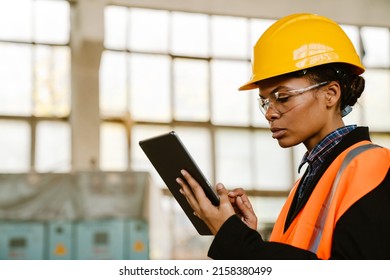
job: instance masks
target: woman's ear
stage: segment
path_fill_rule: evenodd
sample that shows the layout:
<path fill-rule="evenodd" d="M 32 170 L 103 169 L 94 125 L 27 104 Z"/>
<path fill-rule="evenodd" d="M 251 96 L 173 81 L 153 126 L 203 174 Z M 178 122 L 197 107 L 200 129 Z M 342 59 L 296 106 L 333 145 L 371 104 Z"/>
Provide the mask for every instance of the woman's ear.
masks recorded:
<path fill-rule="evenodd" d="M 326 87 L 325 98 L 327 107 L 330 107 L 328 108 L 335 106 L 339 104 L 341 99 L 341 90 L 340 86 L 338 82 L 332 81 Z"/>

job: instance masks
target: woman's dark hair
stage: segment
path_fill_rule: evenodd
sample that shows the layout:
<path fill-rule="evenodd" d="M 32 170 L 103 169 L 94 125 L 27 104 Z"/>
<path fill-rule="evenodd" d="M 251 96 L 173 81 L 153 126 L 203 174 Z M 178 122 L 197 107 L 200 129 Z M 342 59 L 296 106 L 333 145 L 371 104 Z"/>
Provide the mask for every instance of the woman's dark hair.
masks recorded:
<path fill-rule="evenodd" d="M 301 74 L 296 73 L 301 76 L 304 75 L 308 77 L 313 83 L 317 83 L 325 81 L 335 81 L 339 83 L 341 90 L 341 98 L 340 109 L 342 110 L 346 107 L 355 105 L 357 101 L 360 97 L 364 90 L 365 86 L 365 82 L 364 78 L 356 74 L 354 70 L 353 66 L 347 64 L 341 63 L 332 63 L 318 66 L 301 71 L 300 70 Z"/>

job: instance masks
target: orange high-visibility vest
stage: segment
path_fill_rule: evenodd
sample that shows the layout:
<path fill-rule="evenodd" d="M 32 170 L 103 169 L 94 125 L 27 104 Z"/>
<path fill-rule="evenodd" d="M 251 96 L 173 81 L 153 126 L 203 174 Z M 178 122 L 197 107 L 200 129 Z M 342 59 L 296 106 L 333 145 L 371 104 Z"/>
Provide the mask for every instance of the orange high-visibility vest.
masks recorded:
<path fill-rule="evenodd" d="M 331 251 L 333 232 L 337 222 L 342 215 L 357 201 L 374 189 L 383 181 L 390 167 L 390 150 L 374 145 L 368 141 L 361 141 L 350 147 L 339 155 L 332 163 L 325 172 L 315 187 L 307 202 L 292 222 L 286 232 L 284 232 L 284 225 L 295 194 L 300 181 L 295 184 L 288 197 L 277 219 L 270 238 L 271 241 L 289 244 L 296 247 L 314 252 L 321 259 L 329 259 Z"/>

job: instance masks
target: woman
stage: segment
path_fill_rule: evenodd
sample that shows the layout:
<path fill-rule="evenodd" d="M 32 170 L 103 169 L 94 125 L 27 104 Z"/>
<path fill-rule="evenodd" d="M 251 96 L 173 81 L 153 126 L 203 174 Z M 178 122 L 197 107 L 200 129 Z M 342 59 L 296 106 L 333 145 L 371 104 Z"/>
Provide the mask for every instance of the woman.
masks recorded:
<path fill-rule="evenodd" d="M 196 215 L 205 221 L 215 236 L 208 254 L 213 259 L 390 259 L 390 172 L 390 151 L 371 143 L 367 127 L 345 126 L 342 118 L 348 114 L 364 90 L 364 79 L 360 76 L 365 70 L 350 40 L 339 26 L 328 18 L 311 14 L 295 14 L 283 18 L 272 25 L 260 38 L 254 48 L 252 79 L 242 86 L 240 90 L 259 88 L 259 106 L 268 121 L 273 138 L 284 148 L 303 143 L 307 149 L 300 167 L 307 165 L 306 171 L 300 180 L 294 185 L 276 222 L 269 241 L 264 241 L 257 231 L 257 218 L 244 190 L 238 189 L 228 192 L 221 183 L 216 186 L 220 199 L 220 207 L 215 207 L 208 201 L 198 183 L 185 170 L 181 171 L 186 181 L 178 179 L 182 194 L 186 196 Z"/>

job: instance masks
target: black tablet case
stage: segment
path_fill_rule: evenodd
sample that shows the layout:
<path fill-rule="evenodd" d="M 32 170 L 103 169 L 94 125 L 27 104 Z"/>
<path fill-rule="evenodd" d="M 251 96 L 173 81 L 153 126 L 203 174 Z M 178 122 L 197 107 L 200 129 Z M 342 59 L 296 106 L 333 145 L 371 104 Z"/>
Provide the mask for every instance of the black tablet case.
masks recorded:
<path fill-rule="evenodd" d="M 217 195 L 181 141 L 176 132 L 172 131 L 171 132 L 140 141 L 139 144 L 142 149 L 167 186 L 170 191 L 194 226 L 200 235 L 211 235 L 212 233 L 206 224 L 199 218 L 193 214 L 194 211 L 188 203 L 184 195 L 179 192 L 180 186 L 176 181 L 176 178 L 180 177 L 185 180 L 179 171 L 183 169 L 187 170 L 192 176 L 203 188 L 206 194 L 214 205 L 219 205 L 219 199 Z"/>

